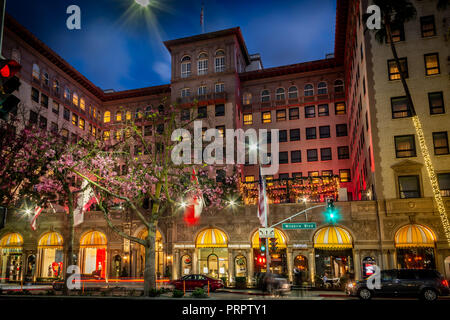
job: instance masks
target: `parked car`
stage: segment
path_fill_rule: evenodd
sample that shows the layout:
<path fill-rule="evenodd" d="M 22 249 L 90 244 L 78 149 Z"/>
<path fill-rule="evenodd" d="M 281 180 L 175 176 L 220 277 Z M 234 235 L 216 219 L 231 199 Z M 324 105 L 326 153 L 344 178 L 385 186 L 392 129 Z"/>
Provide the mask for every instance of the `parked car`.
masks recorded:
<path fill-rule="evenodd" d="M 264 292 L 266 291 L 272 294 L 286 294 L 290 292 L 291 290 L 291 285 L 286 278 L 281 275 L 272 273 L 266 273 L 263 278 L 262 285 L 262 289 Z"/>
<path fill-rule="evenodd" d="M 198 274 L 192 274 L 188 275 L 182 277 L 181 279 L 175 280 L 170 281 L 170 285 L 176 289 L 181 290 L 185 289 L 186 290 L 193 290 L 196 288 L 201 288 L 208 291 L 208 284 L 210 292 L 224 287 L 224 283 L 222 280 L 214 278 L 209 276 Z"/>
<path fill-rule="evenodd" d="M 383 270 L 380 275 L 381 289 L 369 289 L 366 280 L 349 283 L 346 287 L 347 294 L 358 297 L 363 300 L 368 300 L 375 296 L 383 296 L 390 297 L 394 296 L 401 297 L 418 297 L 423 300 L 430 301 L 434 301 L 440 296 L 449 295 L 449 285 L 447 280 L 436 270 L 415 269 L 394 269 L 390 270 Z"/>

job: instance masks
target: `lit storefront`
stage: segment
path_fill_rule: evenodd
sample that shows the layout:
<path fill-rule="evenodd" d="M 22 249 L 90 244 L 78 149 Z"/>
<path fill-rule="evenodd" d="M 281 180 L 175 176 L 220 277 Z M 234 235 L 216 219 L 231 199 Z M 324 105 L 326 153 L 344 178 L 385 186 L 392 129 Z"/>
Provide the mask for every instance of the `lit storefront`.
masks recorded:
<path fill-rule="evenodd" d="M 105 234 L 101 232 L 97 231 L 91 231 L 82 236 L 80 242 L 80 253 L 79 257 L 81 272 L 83 274 L 97 274 L 102 278 L 106 278 L 106 273 L 107 267 L 106 263 L 107 259 L 107 239 Z"/>
<path fill-rule="evenodd" d="M 225 233 L 218 229 L 213 228 L 207 229 L 199 233 L 196 240 L 196 249 L 198 252 L 198 262 L 199 272 L 216 278 L 223 278 L 228 277 L 228 239 Z"/>
<path fill-rule="evenodd" d="M 316 271 L 315 270 L 316 277 L 322 278 L 326 274 L 329 279 L 333 279 L 340 278 L 353 272 L 353 240 L 349 232 L 342 227 L 332 226 L 328 226 L 320 229 L 315 233 L 314 238 L 315 263 Z"/>
<path fill-rule="evenodd" d="M 160 278 L 164 276 L 164 255 L 162 237 L 161 233 L 156 229 L 155 240 L 155 270 L 157 278 Z M 137 268 L 138 272 L 137 274 L 142 277 L 144 275 L 145 265 L 145 247 L 139 244 L 139 258 L 137 262 Z M 146 239 L 148 235 L 148 230 L 146 229 L 139 234 L 139 238 Z"/>
<path fill-rule="evenodd" d="M 0 241 L 0 251 L 1 257 L 0 272 L 0 276 L 1 282 L 9 282 L 20 281 L 22 277 L 23 258 L 22 254 L 23 238 L 19 233 L 9 233 L 2 237 Z"/>
<path fill-rule="evenodd" d="M 63 276 L 63 262 L 64 258 L 63 249 L 63 238 L 59 233 L 55 232 L 48 232 L 41 237 L 38 243 L 37 266 L 36 274 L 37 278 L 59 278 Z"/>
<path fill-rule="evenodd" d="M 276 250 L 275 251 L 271 249 L 269 243 L 269 248 L 266 248 L 270 254 L 271 259 L 270 262 L 270 268 L 271 272 L 278 274 L 287 274 L 287 258 L 286 253 L 287 243 L 285 234 L 281 231 L 275 227 Z M 255 258 L 261 254 L 260 249 L 260 240 L 258 231 L 255 231 L 252 237 L 252 242 L 253 254 Z M 256 263 L 255 263 L 255 272 L 266 272 L 266 266 Z"/>
<path fill-rule="evenodd" d="M 436 267 L 435 258 L 435 249 L 436 237 L 432 230 L 422 225 L 416 224 L 410 224 L 400 228 L 395 235 L 395 242 L 397 261 L 397 268 L 416 269 L 433 269 Z"/>

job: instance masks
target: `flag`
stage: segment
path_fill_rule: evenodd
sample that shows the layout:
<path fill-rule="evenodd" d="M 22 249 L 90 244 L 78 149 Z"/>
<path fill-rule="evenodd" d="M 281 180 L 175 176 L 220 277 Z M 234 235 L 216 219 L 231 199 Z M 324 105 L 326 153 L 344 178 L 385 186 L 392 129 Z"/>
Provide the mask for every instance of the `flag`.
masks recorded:
<path fill-rule="evenodd" d="M 90 185 L 89 186 L 87 180 L 83 180 L 82 185 L 81 187 L 83 191 L 77 200 L 77 205 L 74 211 L 74 226 L 76 226 L 80 224 L 84 221 L 84 213 L 89 209 L 92 204 L 97 202 L 97 200 L 93 191 Z"/>
<path fill-rule="evenodd" d="M 200 18 L 200 25 L 202 28 L 202 32 L 204 32 L 204 4 L 202 3 Z"/>
<path fill-rule="evenodd" d="M 261 224 L 264 227 L 268 226 L 267 225 L 268 207 L 266 193 L 266 185 L 262 175 L 261 174 L 261 166 L 259 169 L 259 180 L 258 201 L 258 209 L 257 214 Z"/>
<path fill-rule="evenodd" d="M 201 213 L 203 209 L 204 201 L 202 194 L 196 194 L 191 197 L 186 207 L 184 214 L 184 220 L 187 225 L 196 225 L 199 221 Z M 193 169 L 193 174 L 192 172 L 191 180 L 195 182 L 196 186 L 197 185 L 199 184 L 195 169 Z"/>
<path fill-rule="evenodd" d="M 34 210 L 34 215 L 31 221 L 30 225 L 32 230 L 35 231 L 37 228 L 36 221 L 38 217 L 41 213 L 43 209 L 42 207 L 38 206 L 36 206 Z"/>

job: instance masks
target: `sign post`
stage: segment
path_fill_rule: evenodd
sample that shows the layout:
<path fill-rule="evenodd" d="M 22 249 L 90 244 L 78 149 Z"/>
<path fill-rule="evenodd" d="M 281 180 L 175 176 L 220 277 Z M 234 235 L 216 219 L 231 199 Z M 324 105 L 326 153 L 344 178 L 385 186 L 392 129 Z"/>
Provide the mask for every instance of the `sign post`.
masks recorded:
<path fill-rule="evenodd" d="M 265 227 L 267 228 L 259 228 L 259 238 L 273 238 L 275 237 L 275 233 L 274 228 L 269 228 Z"/>
<path fill-rule="evenodd" d="M 316 229 L 317 226 L 315 222 L 309 222 L 305 223 L 283 223 L 282 225 L 282 229 L 286 230 L 290 230 L 303 229 L 303 230 L 308 229 Z"/>

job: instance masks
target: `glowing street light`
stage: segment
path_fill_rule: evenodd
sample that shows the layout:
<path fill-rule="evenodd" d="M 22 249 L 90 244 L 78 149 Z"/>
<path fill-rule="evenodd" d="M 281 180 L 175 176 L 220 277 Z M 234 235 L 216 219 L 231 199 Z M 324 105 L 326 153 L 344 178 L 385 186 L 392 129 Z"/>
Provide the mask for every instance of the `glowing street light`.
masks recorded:
<path fill-rule="evenodd" d="M 181 203 L 180 201 L 180 206 L 181 208 L 185 208 L 187 205 L 187 203 L 183 201 Z"/>

